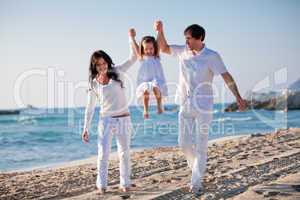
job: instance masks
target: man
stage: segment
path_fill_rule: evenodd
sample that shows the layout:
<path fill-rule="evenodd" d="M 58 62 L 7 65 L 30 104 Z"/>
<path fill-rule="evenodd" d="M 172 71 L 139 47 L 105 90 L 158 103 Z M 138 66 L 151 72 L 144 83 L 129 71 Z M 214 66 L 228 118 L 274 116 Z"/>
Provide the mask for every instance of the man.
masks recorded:
<path fill-rule="evenodd" d="M 163 52 L 178 57 L 180 65 L 179 80 L 179 87 L 177 91 L 177 100 L 179 100 L 180 108 L 178 117 L 179 123 L 179 135 L 178 139 L 179 145 L 187 158 L 188 164 L 192 171 L 190 190 L 198 197 L 203 191 L 203 177 L 206 169 L 208 144 L 208 138 L 209 126 L 212 120 L 213 100 L 212 80 L 215 75 L 221 75 L 233 94 L 236 98 L 240 110 L 246 109 L 246 101 L 240 95 L 236 84 L 229 72 L 227 70 L 219 54 L 212 50 L 207 48 L 204 42 L 205 36 L 205 29 L 199 25 L 195 24 L 187 27 L 184 32 L 186 45 L 169 45 L 164 37 L 163 25 L 161 21 L 156 21 L 154 27 L 157 32 L 157 38 L 160 49 Z M 194 131 L 196 134 L 192 135 Z"/>

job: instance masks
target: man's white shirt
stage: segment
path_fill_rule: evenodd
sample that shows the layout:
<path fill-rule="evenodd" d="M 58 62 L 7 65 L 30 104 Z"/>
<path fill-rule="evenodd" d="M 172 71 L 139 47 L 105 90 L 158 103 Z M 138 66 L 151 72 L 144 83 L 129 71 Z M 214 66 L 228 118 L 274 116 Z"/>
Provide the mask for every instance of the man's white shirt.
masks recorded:
<path fill-rule="evenodd" d="M 179 77 L 179 83 L 176 94 L 175 102 L 180 105 L 183 105 L 185 101 L 188 96 L 194 99 L 193 100 L 201 110 L 206 110 L 210 111 L 213 107 L 213 87 L 212 82 L 214 76 L 227 72 L 226 66 L 225 66 L 221 57 L 217 52 L 207 48 L 206 46 L 200 51 L 194 55 L 192 51 L 188 49 L 186 45 L 170 45 L 171 54 L 179 59 L 180 66 Z"/>

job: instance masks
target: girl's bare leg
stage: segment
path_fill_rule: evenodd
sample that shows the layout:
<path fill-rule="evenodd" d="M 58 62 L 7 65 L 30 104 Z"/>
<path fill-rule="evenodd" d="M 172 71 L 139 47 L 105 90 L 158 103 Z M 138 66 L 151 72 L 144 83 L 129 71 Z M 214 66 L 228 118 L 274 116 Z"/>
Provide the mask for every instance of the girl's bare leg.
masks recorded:
<path fill-rule="evenodd" d="M 158 87 L 153 87 L 153 91 L 157 101 L 157 113 L 160 114 L 163 112 L 162 104 L 162 100 L 161 93 Z"/>
<path fill-rule="evenodd" d="M 150 92 L 146 91 L 144 93 L 144 100 L 143 98 L 144 102 L 143 100 L 144 106 L 144 119 L 148 119 L 149 117 L 148 109 L 149 103 L 149 93 Z"/>

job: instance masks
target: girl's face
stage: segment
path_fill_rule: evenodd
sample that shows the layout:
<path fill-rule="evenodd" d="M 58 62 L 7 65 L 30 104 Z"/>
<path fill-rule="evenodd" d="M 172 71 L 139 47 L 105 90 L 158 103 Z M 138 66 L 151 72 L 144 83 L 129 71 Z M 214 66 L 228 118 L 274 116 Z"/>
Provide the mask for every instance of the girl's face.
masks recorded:
<path fill-rule="evenodd" d="M 145 43 L 147 42 L 143 42 L 142 44 L 144 49 L 144 52 L 146 56 L 154 56 L 155 51 L 153 43 L 151 42 Z"/>
<path fill-rule="evenodd" d="M 96 69 L 98 73 L 103 72 L 107 72 L 108 66 L 107 62 L 102 58 L 99 58 L 96 63 Z"/>

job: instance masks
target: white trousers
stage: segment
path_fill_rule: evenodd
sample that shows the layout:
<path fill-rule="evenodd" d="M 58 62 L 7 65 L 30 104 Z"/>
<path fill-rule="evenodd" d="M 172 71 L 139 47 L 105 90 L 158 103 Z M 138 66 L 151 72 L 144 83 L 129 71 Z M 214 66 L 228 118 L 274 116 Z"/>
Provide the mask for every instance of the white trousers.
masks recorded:
<path fill-rule="evenodd" d="M 212 120 L 212 113 L 188 113 L 180 110 L 178 117 L 179 123 L 179 131 L 178 142 L 180 147 L 185 155 L 187 159 L 188 165 L 192 172 L 191 183 L 191 187 L 195 187 L 198 188 L 202 186 L 203 178 L 206 168 L 207 161 L 208 141 L 209 127 Z"/>
<path fill-rule="evenodd" d="M 130 185 L 131 166 L 130 163 L 130 141 L 131 137 L 132 125 L 130 115 L 125 117 L 114 118 L 110 117 L 105 117 L 100 119 L 98 127 L 98 145 L 97 176 L 96 186 L 99 188 L 107 188 L 108 170 L 108 166 L 109 156 L 111 148 L 111 144 L 113 135 L 115 135 L 117 144 L 119 160 L 120 182 L 120 187 L 129 187 Z"/>

